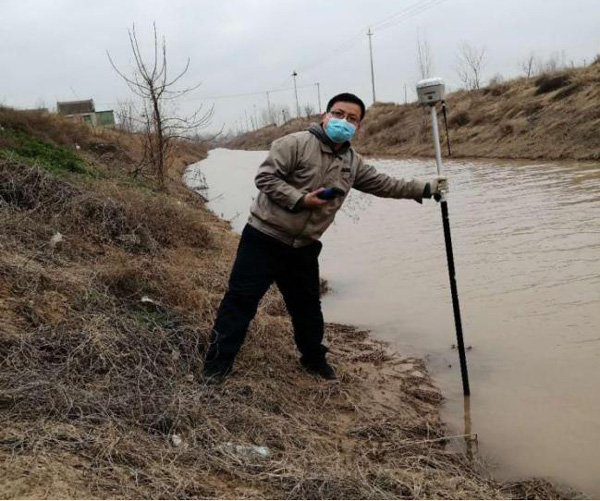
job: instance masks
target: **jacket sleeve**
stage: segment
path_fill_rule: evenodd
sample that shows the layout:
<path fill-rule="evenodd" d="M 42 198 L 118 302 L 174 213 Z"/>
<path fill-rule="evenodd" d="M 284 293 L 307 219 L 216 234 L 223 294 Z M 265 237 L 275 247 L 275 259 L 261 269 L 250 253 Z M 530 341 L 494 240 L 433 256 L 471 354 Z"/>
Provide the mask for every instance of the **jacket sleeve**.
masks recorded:
<path fill-rule="evenodd" d="M 426 182 L 415 179 L 410 180 L 398 179 L 377 171 L 373 166 L 365 164 L 361 158 L 358 163 L 357 172 L 353 186 L 355 189 L 381 197 L 388 198 L 400 198 L 413 199 L 420 203 L 422 202 Z"/>
<path fill-rule="evenodd" d="M 272 201 L 289 210 L 293 210 L 303 196 L 305 194 L 288 183 L 286 179 L 296 166 L 298 153 L 298 146 L 296 138 L 292 136 L 286 136 L 273 142 L 268 156 L 260 166 L 257 174 L 255 178 L 255 184 L 258 189 L 269 197 Z"/>

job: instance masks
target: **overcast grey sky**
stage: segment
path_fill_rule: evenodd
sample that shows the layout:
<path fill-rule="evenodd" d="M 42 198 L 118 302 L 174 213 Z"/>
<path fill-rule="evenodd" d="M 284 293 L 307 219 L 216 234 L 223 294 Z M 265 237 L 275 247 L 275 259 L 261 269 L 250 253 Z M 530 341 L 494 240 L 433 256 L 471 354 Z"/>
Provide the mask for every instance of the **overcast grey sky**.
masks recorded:
<path fill-rule="evenodd" d="M 404 102 L 404 84 L 408 86 L 410 100 L 419 75 L 416 53 L 417 30 L 431 47 L 435 75 L 444 78 L 451 89 L 460 86 L 455 69 L 458 46 L 463 41 L 485 49 L 484 81 L 499 73 L 507 78 L 520 74 L 518 64 L 531 50 L 544 59 L 556 53 L 578 66 L 600 54 L 600 0 L 222 0 L 0 0 L 0 103 L 17 107 L 54 106 L 57 100 L 95 99 L 96 109 L 112 109 L 118 101 L 132 97 L 130 91 L 111 68 L 106 55 L 107 49 L 121 68 L 127 69 L 131 62 L 127 31 L 135 22 L 142 48 L 151 50 L 153 20 L 166 39 L 170 69 L 175 73 L 190 56 L 192 62 L 184 84 L 203 83 L 179 105 L 183 113 L 202 103 L 215 106 L 215 116 L 208 132 L 232 126 L 267 106 L 266 90 L 285 89 L 269 94 L 273 107 L 279 110 L 284 104 L 295 110 L 291 73 L 298 71 L 299 101 L 317 106 L 316 82 L 320 82 L 323 106 L 330 95 L 347 90 L 360 95 L 369 106 L 372 102 L 367 27 L 374 26 L 373 46 L 377 100 Z M 391 25 L 375 24 L 400 12 Z M 261 94 L 241 97 L 218 97 L 253 92 Z"/>

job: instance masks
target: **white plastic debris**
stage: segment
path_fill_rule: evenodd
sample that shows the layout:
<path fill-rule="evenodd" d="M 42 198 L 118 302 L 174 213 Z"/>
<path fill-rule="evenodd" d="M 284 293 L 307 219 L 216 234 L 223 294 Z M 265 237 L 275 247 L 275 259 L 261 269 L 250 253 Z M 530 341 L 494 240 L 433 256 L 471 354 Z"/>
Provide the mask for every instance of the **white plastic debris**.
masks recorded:
<path fill-rule="evenodd" d="M 54 249 L 59 243 L 63 241 L 63 237 L 61 233 L 60 232 L 56 232 L 51 238 L 49 242 L 49 244 L 50 248 Z"/>
<path fill-rule="evenodd" d="M 265 446 L 259 446 L 248 444 L 235 444 L 231 442 L 225 442 L 221 447 L 224 451 L 232 454 L 236 456 L 240 459 L 245 459 L 247 460 L 255 458 L 259 458 L 263 459 L 268 457 L 270 454 L 270 450 Z"/>
<path fill-rule="evenodd" d="M 183 442 L 183 441 L 180 435 L 176 434 L 172 434 L 174 435 L 171 435 L 170 440 L 173 447 L 177 447 L 178 448 L 182 446 Z"/>
<path fill-rule="evenodd" d="M 139 300 L 143 303 L 145 303 L 158 304 L 158 303 L 149 297 L 147 296 L 141 296 L 143 297 Z"/>

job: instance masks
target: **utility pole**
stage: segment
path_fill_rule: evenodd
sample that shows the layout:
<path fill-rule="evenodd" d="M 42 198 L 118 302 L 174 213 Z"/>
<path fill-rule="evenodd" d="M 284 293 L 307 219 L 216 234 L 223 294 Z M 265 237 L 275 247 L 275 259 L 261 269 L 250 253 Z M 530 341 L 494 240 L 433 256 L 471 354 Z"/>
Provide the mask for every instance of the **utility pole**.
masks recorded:
<path fill-rule="evenodd" d="M 315 84 L 317 88 L 318 97 L 318 101 L 319 113 L 323 112 L 322 111 L 321 100 L 320 88 L 320 84 L 319 82 L 315 83 Z"/>
<path fill-rule="evenodd" d="M 294 79 L 294 89 L 295 93 L 296 105 L 297 117 L 300 117 L 300 110 L 298 98 L 297 87 L 296 79 L 297 75 L 297 71 L 296 73 L 295 69 L 292 75 Z"/>
<path fill-rule="evenodd" d="M 407 104 L 407 86 L 405 82 L 404 86 L 404 90 L 405 104 Z"/>
<path fill-rule="evenodd" d="M 255 129 L 256 131 L 259 127 L 258 118 L 257 112 L 257 109 L 256 104 L 253 104 L 254 117 Z"/>
<path fill-rule="evenodd" d="M 285 124 L 287 120 L 286 119 L 286 114 L 285 109 L 282 109 L 283 120 L 283 124 Z"/>
<path fill-rule="evenodd" d="M 372 43 L 371 38 L 373 34 L 371 30 L 371 28 L 370 27 L 367 33 L 369 40 L 370 60 L 371 74 L 372 86 L 373 102 L 376 102 L 375 85 L 374 71 L 373 58 Z"/>
<path fill-rule="evenodd" d="M 272 123 L 274 122 L 274 118 L 272 113 L 269 95 L 269 91 L 266 91 L 266 95 L 268 108 L 268 112 L 269 122 Z"/>

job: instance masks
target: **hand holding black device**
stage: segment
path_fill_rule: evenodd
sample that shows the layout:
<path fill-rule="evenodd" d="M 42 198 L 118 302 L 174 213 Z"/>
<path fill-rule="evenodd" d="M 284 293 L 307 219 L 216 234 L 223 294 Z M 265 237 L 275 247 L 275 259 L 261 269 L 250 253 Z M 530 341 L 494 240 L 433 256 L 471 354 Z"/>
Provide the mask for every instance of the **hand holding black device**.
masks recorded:
<path fill-rule="evenodd" d="M 345 192 L 339 188 L 335 187 L 330 187 L 332 188 L 327 188 L 323 191 L 319 193 L 316 195 L 319 199 L 326 200 L 331 200 L 345 195 Z"/>

